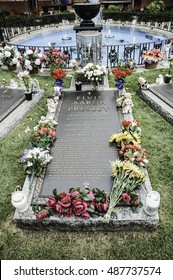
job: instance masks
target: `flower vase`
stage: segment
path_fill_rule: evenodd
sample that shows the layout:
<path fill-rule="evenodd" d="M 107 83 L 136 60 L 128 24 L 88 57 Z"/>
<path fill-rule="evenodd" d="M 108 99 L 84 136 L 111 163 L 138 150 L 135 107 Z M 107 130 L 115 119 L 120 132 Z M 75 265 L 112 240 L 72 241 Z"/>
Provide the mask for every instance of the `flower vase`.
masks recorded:
<path fill-rule="evenodd" d="M 29 207 L 28 200 L 28 196 L 25 192 L 21 191 L 16 191 L 12 193 L 11 202 L 14 207 L 19 211 L 17 212 L 25 212 L 28 208 Z"/>
<path fill-rule="evenodd" d="M 38 74 L 38 68 L 33 68 L 33 69 L 28 72 L 32 75 L 33 74 Z"/>
<path fill-rule="evenodd" d="M 93 90 L 96 91 L 98 90 L 99 83 L 97 81 L 93 81 L 95 82 L 92 82 Z"/>
<path fill-rule="evenodd" d="M 81 91 L 82 89 L 82 82 L 75 82 L 76 91 Z"/>
<path fill-rule="evenodd" d="M 56 80 L 54 83 L 54 84 L 62 89 L 63 88 L 62 83 L 63 85 L 63 80 Z"/>
<path fill-rule="evenodd" d="M 158 63 L 159 62 L 155 62 L 149 63 L 145 62 L 145 69 L 155 69 L 157 67 Z"/>
<path fill-rule="evenodd" d="M 116 86 L 119 91 L 122 90 L 123 90 L 124 87 L 125 79 L 123 78 L 117 78 L 119 79 L 115 79 L 115 83 L 116 81 L 115 86 L 115 88 Z"/>
<path fill-rule="evenodd" d="M 164 81 L 166 83 L 170 83 L 171 79 L 171 75 L 167 74 L 166 76 L 165 74 Z"/>
<path fill-rule="evenodd" d="M 7 65 L 9 71 L 15 71 L 17 67 L 17 65 L 15 64 L 9 65 L 11 64 Z"/>
<path fill-rule="evenodd" d="M 26 90 L 25 94 L 26 98 L 27 101 L 31 101 L 32 99 L 32 92 L 27 92 Z"/>

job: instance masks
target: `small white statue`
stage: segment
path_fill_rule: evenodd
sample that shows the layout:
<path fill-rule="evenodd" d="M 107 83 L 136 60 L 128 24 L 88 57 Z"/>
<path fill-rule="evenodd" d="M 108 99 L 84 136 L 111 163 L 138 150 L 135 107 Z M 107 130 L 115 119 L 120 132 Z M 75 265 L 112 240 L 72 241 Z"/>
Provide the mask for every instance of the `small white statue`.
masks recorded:
<path fill-rule="evenodd" d="M 56 112 L 56 108 L 58 103 L 57 97 L 56 99 L 54 96 L 49 96 L 47 99 L 48 113 L 51 114 Z"/>
<path fill-rule="evenodd" d="M 164 79 L 162 74 L 159 74 L 157 78 L 156 77 L 156 81 L 157 85 L 160 85 L 164 83 Z"/>
<path fill-rule="evenodd" d="M 59 97 L 58 98 L 58 99 L 61 98 L 62 93 L 61 92 L 61 87 L 57 86 L 54 87 L 54 92 L 53 96 Z"/>
<path fill-rule="evenodd" d="M 32 90 L 32 92 L 36 94 L 37 93 L 40 91 L 39 81 L 37 79 L 33 79 Z"/>
<path fill-rule="evenodd" d="M 18 87 L 18 83 L 16 82 L 12 79 L 10 81 L 10 87 L 14 89 Z"/>
<path fill-rule="evenodd" d="M 149 85 L 147 80 L 145 78 L 141 77 L 140 76 L 138 80 L 140 89 L 146 90 L 149 89 Z"/>
<path fill-rule="evenodd" d="M 125 94 L 124 92 L 124 99 L 122 103 L 122 112 L 123 114 L 132 113 L 132 107 L 134 106 L 131 96 L 131 94 L 126 92 Z"/>

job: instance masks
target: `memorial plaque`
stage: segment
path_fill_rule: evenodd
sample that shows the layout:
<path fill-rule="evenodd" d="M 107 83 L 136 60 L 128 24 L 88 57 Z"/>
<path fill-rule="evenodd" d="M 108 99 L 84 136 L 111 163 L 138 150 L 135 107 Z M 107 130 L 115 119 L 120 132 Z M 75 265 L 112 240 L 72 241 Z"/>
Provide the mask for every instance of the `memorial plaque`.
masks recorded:
<path fill-rule="evenodd" d="M 164 84 L 162 85 L 154 86 L 150 88 L 150 91 L 153 93 L 163 101 L 171 107 L 173 108 L 173 85 L 171 84 Z"/>
<path fill-rule="evenodd" d="M 57 130 L 57 139 L 51 151 L 53 159 L 48 165 L 40 195 L 42 197 L 47 197 L 52 195 L 52 190 L 56 188 L 58 193 L 63 191 L 67 191 L 71 188 L 76 187 L 83 187 L 85 182 L 91 188 L 98 188 L 110 192 L 112 187 L 110 161 L 115 161 L 118 157 L 118 153 L 116 145 L 109 145 L 109 137 L 120 130 L 121 125 L 116 106 L 116 100 L 114 95 L 114 91 L 103 91 L 101 92 L 65 92 L 63 98 L 62 104 L 59 116 Z"/>
<path fill-rule="evenodd" d="M 1 122 L 17 107 L 25 100 L 24 90 L 18 89 L 4 88 L 0 87 L 0 122 Z"/>

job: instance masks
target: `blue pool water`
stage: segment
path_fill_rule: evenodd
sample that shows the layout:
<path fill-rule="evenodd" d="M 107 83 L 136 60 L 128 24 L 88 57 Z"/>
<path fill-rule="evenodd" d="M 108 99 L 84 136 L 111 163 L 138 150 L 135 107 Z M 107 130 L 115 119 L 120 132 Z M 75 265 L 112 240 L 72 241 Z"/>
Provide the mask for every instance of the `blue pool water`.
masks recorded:
<path fill-rule="evenodd" d="M 114 27 L 109 27 L 111 28 L 104 27 L 102 31 L 102 41 L 103 45 L 114 45 L 133 44 L 137 44 L 142 43 L 159 41 L 166 40 L 166 38 L 162 36 L 152 35 L 145 32 L 139 31 L 138 30 L 138 29 Z M 27 45 L 32 46 L 47 46 L 51 43 L 55 43 L 55 46 L 76 46 L 76 33 L 74 30 L 70 29 L 62 30 L 51 32 L 47 29 L 43 29 L 41 35 L 20 42 L 20 44 L 27 46 Z M 71 37 L 71 40 L 63 40 L 64 36 L 69 37 Z M 104 36 L 109 35 L 111 36 L 109 37 L 115 36 L 112 38 L 108 38 Z M 123 42 L 120 40 L 124 40 Z"/>

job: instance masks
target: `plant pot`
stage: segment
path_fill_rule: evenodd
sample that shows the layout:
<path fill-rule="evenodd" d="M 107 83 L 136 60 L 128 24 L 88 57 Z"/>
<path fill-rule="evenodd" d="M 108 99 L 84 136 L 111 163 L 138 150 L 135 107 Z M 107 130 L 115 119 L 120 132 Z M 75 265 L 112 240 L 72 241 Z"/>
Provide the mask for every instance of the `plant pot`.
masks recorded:
<path fill-rule="evenodd" d="M 82 89 L 82 82 L 75 82 L 76 91 L 81 91 Z"/>
<path fill-rule="evenodd" d="M 159 62 L 152 62 L 151 64 L 147 63 L 145 63 L 145 69 L 155 69 L 157 67 L 158 63 Z"/>
<path fill-rule="evenodd" d="M 15 71 L 17 67 L 17 65 L 15 64 L 11 64 L 13 65 L 7 65 L 9 71 Z"/>
<path fill-rule="evenodd" d="M 38 68 L 33 68 L 33 69 L 28 72 L 32 75 L 33 74 L 38 74 Z"/>
<path fill-rule="evenodd" d="M 170 83 L 171 79 L 171 75 L 165 75 L 164 80 L 165 83 Z"/>
<path fill-rule="evenodd" d="M 27 101 L 31 101 L 32 99 L 32 92 L 28 93 L 25 93 L 26 99 Z"/>

